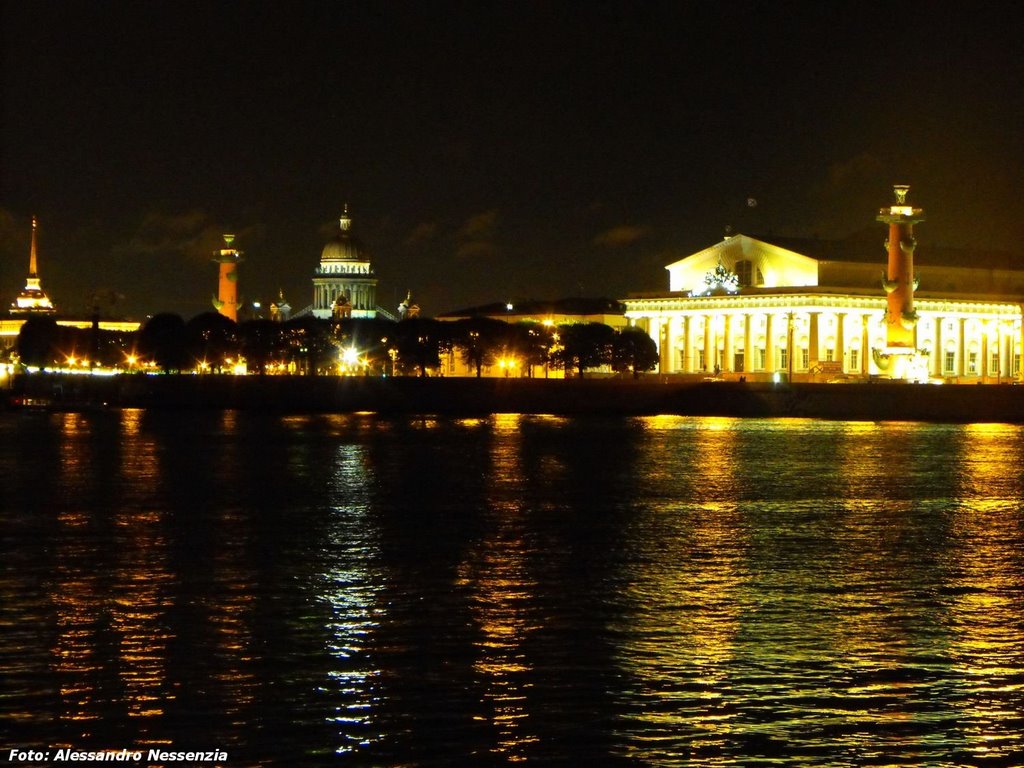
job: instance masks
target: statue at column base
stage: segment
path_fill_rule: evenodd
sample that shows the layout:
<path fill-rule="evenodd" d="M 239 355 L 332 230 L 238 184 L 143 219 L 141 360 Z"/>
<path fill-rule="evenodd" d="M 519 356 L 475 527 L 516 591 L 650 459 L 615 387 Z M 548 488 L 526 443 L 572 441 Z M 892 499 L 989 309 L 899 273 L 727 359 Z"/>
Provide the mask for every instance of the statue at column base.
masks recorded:
<path fill-rule="evenodd" d="M 872 349 L 873 361 L 882 378 L 901 381 L 924 383 L 929 382 L 929 356 L 927 352 L 908 347 L 889 347 Z"/>

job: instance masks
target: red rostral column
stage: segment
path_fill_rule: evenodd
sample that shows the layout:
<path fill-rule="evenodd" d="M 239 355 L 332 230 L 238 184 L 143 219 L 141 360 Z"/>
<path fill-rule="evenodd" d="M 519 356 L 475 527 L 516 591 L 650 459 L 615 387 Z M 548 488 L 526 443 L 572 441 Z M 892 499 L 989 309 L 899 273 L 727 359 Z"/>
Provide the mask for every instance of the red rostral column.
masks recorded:
<path fill-rule="evenodd" d="M 913 258 L 916 242 L 913 236 L 913 224 L 925 220 L 922 209 L 910 207 L 905 201 L 910 186 L 897 184 L 894 188 L 896 204 L 880 210 L 877 220 L 890 225 L 886 245 L 888 256 L 887 270 L 883 280 L 883 286 L 887 294 L 886 335 L 888 351 L 904 349 L 913 350 L 915 346 L 915 328 L 918 316 L 914 308 L 914 292 L 917 286 L 917 280 L 914 274 Z"/>
<path fill-rule="evenodd" d="M 232 233 L 223 235 L 226 247 L 214 252 L 213 261 L 219 263 L 218 295 L 213 301 L 214 308 L 221 314 L 233 321 L 237 321 L 239 303 L 237 287 L 237 281 L 238 277 L 237 266 L 241 261 L 241 252 L 231 247 L 235 237 Z"/>

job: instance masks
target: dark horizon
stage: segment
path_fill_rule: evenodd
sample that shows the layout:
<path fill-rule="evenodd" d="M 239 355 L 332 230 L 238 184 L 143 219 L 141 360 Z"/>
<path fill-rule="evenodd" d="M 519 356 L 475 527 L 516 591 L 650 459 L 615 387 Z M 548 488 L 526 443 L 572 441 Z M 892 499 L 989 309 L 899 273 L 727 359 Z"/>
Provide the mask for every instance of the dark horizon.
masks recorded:
<path fill-rule="evenodd" d="M 834 239 L 871 227 L 894 182 L 911 184 L 910 200 L 928 213 L 918 232 L 923 264 L 929 245 L 1012 251 L 1024 235 L 1015 186 L 1024 158 L 1017 130 L 1024 117 L 1024 79 L 1014 40 L 1024 12 L 1008 2 L 961 8 L 912 3 L 901 6 L 902 20 L 882 3 L 812 5 L 736 3 L 718 9 L 702 3 L 607 4 L 449 3 L 429 8 L 384 2 L 352 7 L 329 3 L 217 5 L 184 2 L 96 6 L 80 2 L 1 3 L 0 306 L 8 306 L 26 278 L 31 215 L 39 218 L 39 263 L 43 287 L 63 312 L 82 311 L 98 289 L 122 295 L 115 310 L 137 318 L 165 310 L 190 316 L 209 310 L 217 274 L 209 256 L 228 231 L 245 254 L 240 285 L 245 299 L 269 302 L 281 288 L 295 311 L 310 303 L 312 272 L 346 202 L 379 278 L 378 303 L 391 311 L 409 289 L 428 316 L 498 300 L 613 297 L 666 288 L 663 266 L 718 241 L 725 232 Z"/>

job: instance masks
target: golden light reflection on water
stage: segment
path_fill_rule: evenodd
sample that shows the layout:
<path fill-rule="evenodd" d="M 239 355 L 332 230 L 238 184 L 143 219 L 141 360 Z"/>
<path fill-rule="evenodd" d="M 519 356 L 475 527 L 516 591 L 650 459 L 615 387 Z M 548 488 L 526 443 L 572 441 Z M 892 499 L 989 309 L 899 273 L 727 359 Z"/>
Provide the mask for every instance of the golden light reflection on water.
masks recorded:
<path fill-rule="evenodd" d="M 632 679 L 636 695 L 647 702 L 632 711 L 633 729 L 646 735 L 632 743 L 627 753 L 632 759 L 657 760 L 665 756 L 663 741 L 686 737 L 694 750 L 719 748 L 733 731 L 733 714 L 729 712 L 727 666 L 735 655 L 749 573 L 743 564 L 743 542 L 736 539 L 743 526 L 742 515 L 732 493 L 738 481 L 736 420 L 714 418 L 687 420 L 655 418 L 646 423 L 648 429 L 688 429 L 690 441 L 682 456 L 664 456 L 662 441 L 644 441 L 637 465 L 647 467 L 669 464 L 670 470 L 657 473 L 658 483 L 689 488 L 685 498 L 667 488 L 654 491 L 668 501 L 647 507 L 639 524 L 636 558 L 644 567 L 635 569 L 625 592 L 627 613 L 621 618 L 625 639 L 620 652 L 623 669 Z"/>
<path fill-rule="evenodd" d="M 920 730 L 899 726 L 924 715 L 915 714 L 914 701 L 927 696 L 927 681 L 906 671 L 915 644 L 926 630 L 927 614 L 894 586 L 915 581 L 915 572 L 927 567 L 924 562 L 908 562 L 901 542 L 919 523 L 914 514 L 915 500 L 892 493 L 902 481 L 916 471 L 915 462 L 921 461 L 907 436 L 914 433 L 904 425 L 861 422 L 835 424 L 836 469 L 833 473 L 839 510 L 832 533 L 837 563 L 826 572 L 831 578 L 828 591 L 821 597 L 823 614 L 832 620 L 821 624 L 837 654 L 842 675 L 835 691 L 836 696 L 860 704 L 843 712 L 843 721 L 855 740 L 882 751 L 922 749 Z M 879 610 L 880 600 L 890 600 L 889 610 Z"/>
<path fill-rule="evenodd" d="M 967 749 L 974 759 L 998 760 L 1011 758 L 1020 739 L 1012 724 L 1024 721 L 1024 627 L 1020 598 L 1023 593 L 1024 553 L 1018 545 L 1024 535 L 1021 499 L 1011 494 L 1020 487 L 1020 475 L 1024 462 L 1024 429 L 1001 424 L 967 425 L 961 458 L 961 495 L 954 509 L 953 534 L 957 540 L 949 581 L 951 648 L 956 670 L 963 676 L 966 691 L 960 702 L 962 722 L 960 726 L 968 743 Z"/>
<path fill-rule="evenodd" d="M 105 603 L 102 575 L 90 566 L 92 551 L 82 539 L 81 530 L 93 524 L 90 515 L 78 505 L 61 506 L 57 519 L 55 547 L 60 554 L 55 560 L 49 592 L 54 605 L 57 633 L 51 651 L 52 667 L 58 676 L 62 720 L 79 724 L 73 736 L 91 734 L 91 722 L 100 720 L 104 710 L 103 694 L 99 685 L 105 660 L 100 653 L 100 632 L 109 614 Z M 88 437 L 88 425 L 77 413 L 60 414 L 62 442 L 57 477 L 51 479 L 57 487 L 79 488 L 90 473 L 83 460 L 83 452 L 77 444 Z"/>
<path fill-rule="evenodd" d="M 538 585 L 529 568 L 530 549 L 526 543 L 521 498 L 526 475 L 522 460 L 520 430 L 525 416 L 503 414 L 492 417 L 488 503 L 493 514 L 487 515 L 491 523 L 482 539 L 468 552 L 458 571 L 460 585 L 468 588 L 471 594 L 471 611 L 480 633 L 474 667 L 484 682 L 484 700 L 495 734 L 496 744 L 493 751 L 509 762 L 526 761 L 528 746 L 539 741 L 536 730 L 530 728 L 528 699 L 529 684 L 525 682 L 533 666 L 523 646 L 528 636 L 536 627 L 528 614 Z"/>
<path fill-rule="evenodd" d="M 175 697 L 167 682 L 167 649 L 172 638 L 164 616 L 172 601 L 174 579 L 168 563 L 168 543 L 164 530 L 164 512 L 151 505 L 147 492 L 157 481 L 157 459 L 155 442 L 140 429 L 142 411 L 125 411 L 121 420 L 121 488 L 127 489 L 120 505 L 112 513 L 119 543 L 111 571 L 111 628 L 117 643 L 117 668 L 129 717 L 148 719 L 164 715 L 168 701 Z M 139 729 L 144 741 L 149 730 L 144 723 Z"/>
<path fill-rule="evenodd" d="M 1024 629 L 1019 606 L 1024 568 L 1021 498 L 1024 431 L 1003 425 L 954 426 L 658 417 L 623 421 L 507 416 L 427 421 L 336 415 L 273 418 L 208 415 L 195 418 L 205 440 L 201 454 L 191 455 L 170 421 L 125 411 L 117 429 L 81 415 L 48 416 L 56 446 L 39 462 L 53 478 L 46 548 L 24 559 L 43 575 L 35 607 L 12 600 L 4 608 L 46 616 L 35 641 L 45 683 L 21 685 L 26 699 L 46 704 L 70 747 L 113 726 L 156 744 L 168 728 L 216 728 L 218 743 L 254 746 L 266 726 L 298 752 L 309 735 L 366 758 L 394 748 L 380 763 L 413 764 L 401 747 L 437 727 L 429 749 L 471 738 L 486 763 L 535 759 L 595 735 L 602 750 L 648 764 L 779 764 L 803 749 L 813 763 L 832 746 L 854 763 L 935 763 L 955 749 L 961 764 L 1012 764 L 1024 715 Z M 442 689 L 472 693 L 435 718 L 434 686 L 422 683 L 418 644 L 436 652 Z M 603 719 L 561 742 L 569 711 Z M 278 515 L 277 504 L 297 500 L 309 508 L 302 518 Z M 594 633 L 583 655 L 560 641 Z M 4 579 L 6 591 L 34 587 L 29 576 Z M 264 483 L 267 467 L 289 476 L 287 484 Z M 194 701 L 208 708 L 193 718 L 182 708 Z M 549 671 L 558 675 L 557 695 L 545 685 Z M 445 607 L 421 619 L 430 599 Z"/>
<path fill-rule="evenodd" d="M 376 689 L 382 672 L 368 663 L 369 649 L 376 640 L 383 600 L 381 594 L 386 587 L 380 574 L 371 567 L 381 559 L 378 524 L 370 513 L 371 491 L 378 478 L 363 446 L 342 441 L 334 450 L 333 464 L 327 474 L 332 499 L 344 500 L 331 510 L 330 551 L 340 553 L 328 560 L 326 570 L 319 578 L 322 585 L 318 598 L 328 606 L 326 631 L 327 651 L 332 662 L 328 677 L 338 703 L 327 719 L 337 728 L 335 754 L 342 755 L 372 748 L 382 735 L 374 730 L 378 717 L 379 693 Z"/>
<path fill-rule="evenodd" d="M 1001 740 L 1019 742 L 994 726 L 999 716 L 1020 723 L 1021 709 L 1005 705 L 1020 689 L 1024 626 L 1011 607 L 1021 592 L 1022 556 L 1006 548 L 1022 539 L 1019 499 L 1008 500 L 999 488 L 1020 490 L 1020 471 L 1002 485 L 994 475 L 1024 465 L 1024 442 L 1017 427 L 776 421 L 764 423 L 660 417 L 643 420 L 648 436 L 637 465 L 652 468 L 645 476 L 652 500 L 637 523 L 638 569 L 626 592 L 631 610 L 623 621 L 622 665 L 651 705 L 632 711 L 631 757 L 658 761 L 685 742 L 688 750 L 727 750 L 746 734 L 771 734 L 783 744 L 790 729 L 803 729 L 809 717 L 821 727 L 839 726 L 868 753 L 922 753 L 957 748 L 955 740 L 936 741 L 933 722 L 951 716 L 948 702 L 936 701 L 931 657 L 945 651 L 937 605 L 920 594 L 942 578 L 946 550 L 970 553 L 965 570 L 989 575 L 970 589 L 952 588 L 967 636 L 958 643 L 973 662 L 964 675 L 992 674 L 999 693 L 986 699 L 983 686 L 969 681 L 974 709 L 964 720 L 987 725 L 968 739 L 975 755 L 997 755 Z M 932 465 L 935 440 L 945 446 L 963 443 L 964 484 L 975 496 L 959 505 L 970 510 L 978 541 L 946 542 L 942 527 L 957 468 Z M 784 683 L 765 678 L 754 691 L 739 691 L 732 671 L 754 662 L 757 668 L 798 675 Z M 765 713 L 778 713 L 770 725 L 737 716 L 729 701 L 752 696 Z M 801 665 L 834 669 L 813 688 L 799 695 Z M 751 452 L 767 431 L 779 456 Z M 787 607 L 790 594 L 800 595 L 801 609 Z M 803 492 L 783 502 L 791 486 Z"/>

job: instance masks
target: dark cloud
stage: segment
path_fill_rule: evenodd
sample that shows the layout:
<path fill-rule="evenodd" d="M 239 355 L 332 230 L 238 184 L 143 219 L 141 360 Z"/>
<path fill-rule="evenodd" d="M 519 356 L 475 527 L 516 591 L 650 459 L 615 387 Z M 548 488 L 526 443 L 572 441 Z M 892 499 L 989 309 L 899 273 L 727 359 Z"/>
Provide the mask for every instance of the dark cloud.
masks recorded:
<path fill-rule="evenodd" d="M 497 233 L 498 210 L 492 209 L 471 216 L 465 221 L 456 234 L 456 242 L 455 255 L 458 260 L 475 260 L 492 259 L 498 255 L 500 251 L 496 241 Z"/>
<path fill-rule="evenodd" d="M 650 232 L 648 227 L 629 225 L 620 225 L 605 230 L 594 237 L 593 244 L 608 247 L 618 247 L 630 245 L 649 236 Z"/>
<path fill-rule="evenodd" d="M 412 228 L 408 235 L 403 241 L 403 245 L 407 247 L 414 247 L 429 243 L 433 241 L 437 235 L 438 231 L 438 225 L 433 222 L 420 222 Z"/>

